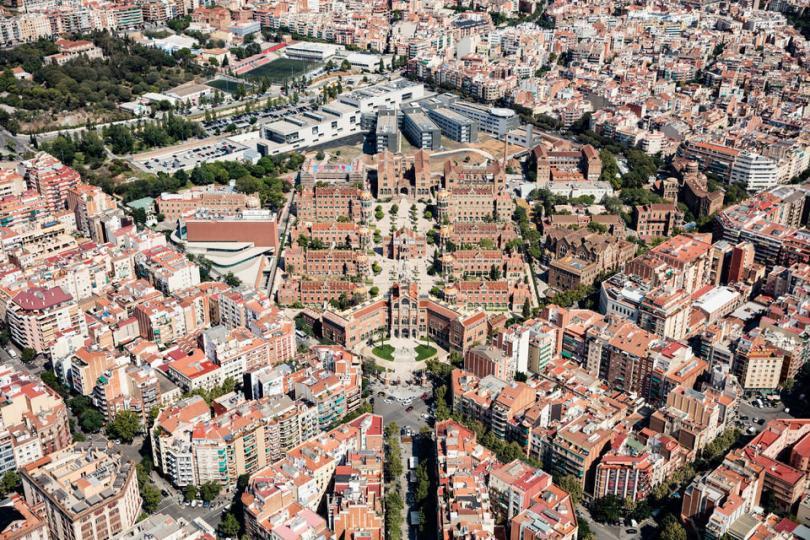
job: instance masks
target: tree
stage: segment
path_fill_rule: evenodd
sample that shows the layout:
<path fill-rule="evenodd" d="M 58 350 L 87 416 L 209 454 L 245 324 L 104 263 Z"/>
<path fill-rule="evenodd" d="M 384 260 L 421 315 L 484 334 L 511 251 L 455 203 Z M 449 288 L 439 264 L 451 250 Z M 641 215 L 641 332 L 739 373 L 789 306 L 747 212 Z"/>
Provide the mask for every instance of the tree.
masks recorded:
<path fill-rule="evenodd" d="M 30 363 L 35 359 L 37 355 L 36 351 L 30 348 L 24 348 L 21 352 L 21 361 L 25 363 Z"/>
<path fill-rule="evenodd" d="M 89 407 L 88 409 L 84 410 L 79 419 L 79 425 L 84 432 L 95 433 L 101 430 L 104 425 L 104 416 L 98 411 Z"/>
<path fill-rule="evenodd" d="M 557 482 L 560 488 L 568 492 L 575 506 L 582 500 L 583 490 L 581 483 L 577 478 L 572 475 L 565 475 Z"/>
<path fill-rule="evenodd" d="M 162 495 L 159 489 L 151 482 L 146 482 L 141 489 L 141 496 L 143 500 L 143 511 L 148 514 L 154 513 L 162 499 Z"/>
<path fill-rule="evenodd" d="M 397 204 L 392 204 L 392 205 L 389 211 L 389 214 L 393 217 L 397 216 L 399 209 L 399 208 Z"/>
<path fill-rule="evenodd" d="M 237 287 L 242 284 L 241 280 L 237 277 L 231 272 L 227 272 L 229 273 L 224 277 L 224 281 L 228 286 L 233 287 Z"/>
<path fill-rule="evenodd" d="M 115 438 L 127 443 L 131 443 L 135 436 L 141 432 L 142 428 L 141 422 L 139 416 L 132 411 L 125 410 L 118 413 L 113 421 L 107 426 L 107 433 L 111 438 Z"/>
<path fill-rule="evenodd" d="M 621 521 L 624 511 L 624 500 L 614 495 L 610 494 L 608 496 L 593 500 L 591 508 L 591 514 L 594 519 L 599 522 L 614 523 Z"/>
<path fill-rule="evenodd" d="M 418 465 L 416 472 L 416 481 L 415 498 L 417 503 L 421 504 L 428 498 L 430 486 L 430 481 L 425 463 L 423 462 Z"/>
<path fill-rule="evenodd" d="M 379 62 L 379 64 L 378 69 L 379 73 L 384 73 L 385 69 L 385 67 L 383 59 L 381 58 Z"/>
<path fill-rule="evenodd" d="M 522 307 L 522 312 L 521 314 L 524 319 L 528 319 L 530 317 L 531 313 L 531 308 L 530 303 L 528 297 L 524 302 L 523 306 Z"/>
<path fill-rule="evenodd" d="M 435 414 L 437 422 L 447 420 L 450 416 L 450 411 L 446 399 L 447 387 L 443 385 L 437 388 L 435 393 L 436 405 Z"/>
<path fill-rule="evenodd" d="M 369 296 L 373 298 L 374 297 L 376 297 L 379 293 L 379 288 L 376 286 L 372 286 L 369 290 Z"/>
<path fill-rule="evenodd" d="M 685 529 L 672 514 L 667 514 L 664 518 L 662 522 L 659 536 L 660 540 L 687 540 L 687 534 Z"/>
<path fill-rule="evenodd" d="M 136 224 L 144 225 L 147 220 L 147 216 L 146 212 L 144 208 L 136 208 L 132 210 L 132 215 L 133 219 Z"/>
<path fill-rule="evenodd" d="M 228 512 L 223 519 L 219 526 L 219 530 L 221 537 L 230 538 L 234 538 L 238 536 L 240 529 L 240 524 L 232 512 Z"/>
<path fill-rule="evenodd" d="M 12 492 L 19 492 L 21 489 L 21 481 L 17 471 L 11 470 L 5 473 L 0 480 L 0 491 L 4 497 L 5 496 Z"/>
<path fill-rule="evenodd" d="M 210 502 L 214 500 L 219 495 L 221 488 L 220 484 L 214 481 L 204 482 L 200 487 L 200 496 L 203 501 Z"/>
<path fill-rule="evenodd" d="M 578 540 L 594 540 L 595 536 L 591 529 L 588 521 L 584 517 L 577 513 L 578 535 Z"/>
<path fill-rule="evenodd" d="M 192 501 L 198 498 L 198 488 L 194 485 L 187 485 L 184 491 L 184 497 L 186 501 Z"/>

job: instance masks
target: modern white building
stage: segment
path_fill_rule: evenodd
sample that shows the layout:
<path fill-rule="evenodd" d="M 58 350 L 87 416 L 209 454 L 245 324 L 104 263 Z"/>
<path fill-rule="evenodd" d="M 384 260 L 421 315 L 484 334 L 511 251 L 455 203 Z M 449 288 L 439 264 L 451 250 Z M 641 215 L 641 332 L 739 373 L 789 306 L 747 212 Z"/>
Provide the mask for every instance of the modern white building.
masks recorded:
<path fill-rule="evenodd" d="M 285 55 L 291 59 L 325 62 L 346 50 L 340 45 L 321 43 L 303 42 L 299 42 L 288 45 L 284 50 Z"/>
<path fill-rule="evenodd" d="M 368 54 L 351 52 L 345 56 L 345 60 L 354 68 L 359 69 L 364 69 L 370 71 L 378 70 L 380 61 L 384 57 L 374 54 Z M 385 65 L 389 65 L 390 61 L 383 60 Z"/>
<path fill-rule="evenodd" d="M 748 192 L 758 192 L 776 186 L 778 182 L 779 171 L 776 162 L 761 155 L 750 152 L 742 152 L 735 160 L 732 166 L 730 178 L 731 182 L 741 184 Z"/>
<path fill-rule="evenodd" d="M 455 96 L 446 99 L 448 108 L 466 117 L 476 121 L 479 127 L 479 130 L 499 138 L 503 138 L 509 132 L 519 127 L 520 123 L 520 118 L 514 110 L 506 108 L 491 107 L 475 103 L 458 100 Z M 440 97 L 445 100 L 445 95 Z"/>
<path fill-rule="evenodd" d="M 375 112 L 381 109 L 388 109 L 397 108 L 404 103 L 424 98 L 424 85 L 403 79 L 396 79 L 339 95 L 338 101 L 356 108 L 363 113 Z"/>
<path fill-rule="evenodd" d="M 414 83 L 401 78 L 340 95 L 337 100 L 326 105 L 317 110 L 290 116 L 269 123 L 262 126 L 256 148 L 261 155 L 273 155 L 327 143 L 367 131 L 362 122 L 362 113 L 371 113 L 384 109 L 394 109 L 411 100 L 421 98 L 424 94 L 424 86 L 420 83 Z"/>
<path fill-rule="evenodd" d="M 361 112 L 356 108 L 341 102 L 334 102 L 318 110 L 291 116 L 267 124 L 262 127 L 261 133 L 262 139 L 258 143 L 257 150 L 263 155 L 273 155 L 329 142 L 361 132 Z"/>

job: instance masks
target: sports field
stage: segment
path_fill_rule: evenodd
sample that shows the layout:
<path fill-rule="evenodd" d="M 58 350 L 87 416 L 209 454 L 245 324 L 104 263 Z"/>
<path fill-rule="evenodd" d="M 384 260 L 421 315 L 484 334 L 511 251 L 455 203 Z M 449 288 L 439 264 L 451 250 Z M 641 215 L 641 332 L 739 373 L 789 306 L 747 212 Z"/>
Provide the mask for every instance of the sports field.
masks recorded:
<path fill-rule="evenodd" d="M 314 62 L 284 58 L 279 58 L 243 74 L 246 79 L 266 79 L 271 83 L 278 84 L 298 77 L 321 66 L 319 62 Z"/>
<path fill-rule="evenodd" d="M 237 83 L 227 79 L 221 79 L 217 78 L 207 82 L 206 85 L 210 86 L 225 92 L 233 94 L 236 92 L 237 88 L 240 83 Z M 246 83 L 241 83 L 244 86 L 249 84 Z"/>

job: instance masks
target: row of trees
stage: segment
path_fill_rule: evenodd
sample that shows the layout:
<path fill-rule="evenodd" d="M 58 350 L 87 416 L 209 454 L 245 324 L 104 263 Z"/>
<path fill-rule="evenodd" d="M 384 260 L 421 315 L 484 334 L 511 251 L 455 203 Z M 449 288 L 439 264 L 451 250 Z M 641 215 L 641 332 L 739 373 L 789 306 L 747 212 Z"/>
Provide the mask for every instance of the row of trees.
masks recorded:
<path fill-rule="evenodd" d="M 388 484 L 386 488 L 385 503 L 385 527 L 387 540 L 402 540 L 403 511 L 405 507 L 401 492 L 401 484 L 400 479 L 403 472 L 403 465 L 401 459 L 401 451 L 398 425 L 394 421 L 385 427 L 385 477 Z"/>
<path fill-rule="evenodd" d="M 114 124 L 103 129 L 104 139 L 114 154 L 126 154 L 151 148 L 169 146 L 194 137 L 202 138 L 206 135 L 199 123 L 184 119 L 170 111 L 165 117 L 159 120 L 144 122 L 139 122 L 133 126 L 121 124 Z"/>

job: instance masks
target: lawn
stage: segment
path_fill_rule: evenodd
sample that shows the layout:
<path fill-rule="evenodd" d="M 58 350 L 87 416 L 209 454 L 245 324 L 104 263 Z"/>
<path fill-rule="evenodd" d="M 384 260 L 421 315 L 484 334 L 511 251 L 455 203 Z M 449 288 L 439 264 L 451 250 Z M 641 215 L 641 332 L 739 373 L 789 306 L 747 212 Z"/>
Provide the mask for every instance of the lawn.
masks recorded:
<path fill-rule="evenodd" d="M 374 347 L 372 350 L 373 354 L 382 359 L 386 360 L 393 361 L 394 347 L 388 344 L 385 344 Z"/>
<path fill-rule="evenodd" d="M 430 346 L 422 344 L 418 344 L 415 348 L 417 354 L 416 361 L 420 361 L 425 360 L 435 355 L 437 351 L 436 349 Z"/>
<path fill-rule="evenodd" d="M 245 73 L 242 76 L 248 79 L 264 79 L 273 84 L 280 84 L 288 80 L 294 79 L 302 75 L 319 67 L 321 63 L 284 58 L 279 58 Z"/>

